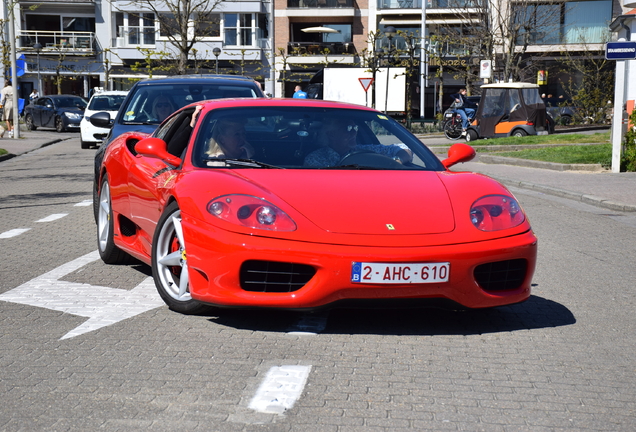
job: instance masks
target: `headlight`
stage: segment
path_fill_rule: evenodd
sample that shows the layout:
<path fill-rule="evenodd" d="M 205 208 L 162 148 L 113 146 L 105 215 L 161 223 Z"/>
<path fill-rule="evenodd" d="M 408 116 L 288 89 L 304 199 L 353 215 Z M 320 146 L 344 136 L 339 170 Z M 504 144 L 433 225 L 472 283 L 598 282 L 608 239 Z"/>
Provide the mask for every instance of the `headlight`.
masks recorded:
<path fill-rule="evenodd" d="M 77 120 L 81 120 L 82 117 L 83 116 L 77 113 L 67 112 L 62 113 L 68 118 L 70 119 Z"/>
<path fill-rule="evenodd" d="M 296 226 L 293 220 L 284 212 L 272 204 L 260 198 L 247 195 L 232 194 L 218 197 L 208 203 L 207 208 L 208 212 L 213 215 L 228 222 L 245 227 L 268 230 L 288 232 L 296 230 Z"/>
<path fill-rule="evenodd" d="M 474 226 L 483 231 L 496 231 L 515 227 L 521 224 L 525 219 L 525 217 L 518 203 L 514 198 L 503 195 L 488 195 L 479 199 L 471 206 L 470 213 L 470 219 Z"/>

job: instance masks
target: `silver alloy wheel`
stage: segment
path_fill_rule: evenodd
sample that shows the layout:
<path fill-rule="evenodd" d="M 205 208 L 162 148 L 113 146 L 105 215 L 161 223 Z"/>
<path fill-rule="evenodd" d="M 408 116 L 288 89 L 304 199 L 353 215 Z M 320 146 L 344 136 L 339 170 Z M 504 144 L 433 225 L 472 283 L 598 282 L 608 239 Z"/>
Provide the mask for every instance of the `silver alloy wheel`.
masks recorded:
<path fill-rule="evenodd" d="M 105 252 L 109 238 L 111 208 L 109 182 L 105 181 L 102 185 L 101 193 L 99 199 L 98 216 L 97 220 L 98 232 L 98 245 L 101 252 Z"/>
<path fill-rule="evenodd" d="M 189 290 L 189 283 L 187 259 L 180 215 L 180 211 L 176 209 L 165 221 L 161 227 L 155 245 L 156 251 L 153 258 L 156 263 L 156 274 L 163 289 L 170 297 L 178 301 L 183 302 L 192 300 Z"/>

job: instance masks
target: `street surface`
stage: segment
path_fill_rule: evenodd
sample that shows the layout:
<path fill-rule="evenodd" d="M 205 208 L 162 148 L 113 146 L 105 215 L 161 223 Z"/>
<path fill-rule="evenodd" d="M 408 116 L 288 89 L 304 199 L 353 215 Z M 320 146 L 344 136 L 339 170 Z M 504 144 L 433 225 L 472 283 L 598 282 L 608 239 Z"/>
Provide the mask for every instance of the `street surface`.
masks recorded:
<path fill-rule="evenodd" d="M 525 431 L 636 431 L 636 265 L 636 215 L 612 211 L 520 189 L 513 191 L 527 212 L 539 241 L 539 257 L 531 299 L 523 304 L 482 311 L 457 312 L 428 309 L 376 310 L 343 309 L 313 314 L 272 311 L 217 310 L 204 316 L 185 316 L 170 311 L 157 296 L 146 265 L 111 266 L 103 264 L 96 253 L 96 233 L 91 204 L 93 150 L 80 150 L 79 135 L 70 133 L 67 140 L 0 163 L 0 431 L 185 430 L 216 431 L 388 431 L 412 430 Z"/>

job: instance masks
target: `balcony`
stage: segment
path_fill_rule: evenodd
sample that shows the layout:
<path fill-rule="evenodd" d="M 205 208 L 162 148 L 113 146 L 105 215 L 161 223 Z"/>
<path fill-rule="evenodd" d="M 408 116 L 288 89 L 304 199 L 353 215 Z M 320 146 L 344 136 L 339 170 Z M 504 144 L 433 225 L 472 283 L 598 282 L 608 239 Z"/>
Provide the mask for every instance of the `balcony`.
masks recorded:
<path fill-rule="evenodd" d="M 287 7 L 290 8 L 352 8 L 354 7 L 354 0 L 287 0 Z"/>
<path fill-rule="evenodd" d="M 334 43 L 314 42 L 288 42 L 287 52 L 289 56 L 324 56 L 325 54 L 330 55 L 355 55 L 356 53 L 353 43 L 349 42 L 345 43 L 339 42 Z"/>
<path fill-rule="evenodd" d="M 61 53 L 75 55 L 90 55 L 94 54 L 95 32 L 78 32 L 48 31 L 30 30 L 28 31 L 21 31 L 18 36 L 20 52 L 33 52 L 37 51 L 33 47 L 36 43 L 42 46 L 40 54 L 59 54 Z"/>
<path fill-rule="evenodd" d="M 427 0 L 426 7 L 428 9 L 464 8 L 474 8 L 475 4 L 474 0 Z M 422 0 L 378 0 L 377 5 L 378 9 L 422 9 Z"/>

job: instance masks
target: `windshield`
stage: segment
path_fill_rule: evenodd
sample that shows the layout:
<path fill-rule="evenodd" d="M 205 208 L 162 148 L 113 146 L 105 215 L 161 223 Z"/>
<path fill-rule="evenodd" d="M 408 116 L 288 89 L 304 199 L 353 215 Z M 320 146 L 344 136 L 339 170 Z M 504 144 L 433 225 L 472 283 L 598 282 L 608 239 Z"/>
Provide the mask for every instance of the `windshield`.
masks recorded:
<path fill-rule="evenodd" d="M 213 110 L 202 120 L 197 134 L 193 157 L 193 164 L 200 167 L 266 168 L 341 169 L 401 169 L 444 170 L 439 160 L 419 140 L 393 119 L 379 112 L 347 109 L 332 109 L 296 106 L 290 107 L 267 107 L 236 108 Z"/>
<path fill-rule="evenodd" d="M 118 111 L 126 95 L 101 95 L 99 96 L 94 96 L 91 100 L 88 109 L 96 111 Z"/>
<path fill-rule="evenodd" d="M 182 107 L 194 102 L 211 99 L 244 97 L 253 98 L 259 97 L 251 83 L 237 83 L 228 84 L 195 84 L 191 83 L 163 84 L 154 84 L 140 85 L 136 88 L 135 93 L 129 100 L 124 109 L 123 123 L 159 124 L 172 113 Z"/>
<path fill-rule="evenodd" d="M 71 107 L 76 108 L 85 109 L 87 104 L 86 100 L 80 97 L 65 97 L 61 98 L 56 98 L 56 102 L 59 107 L 64 108 L 69 108 Z"/>

